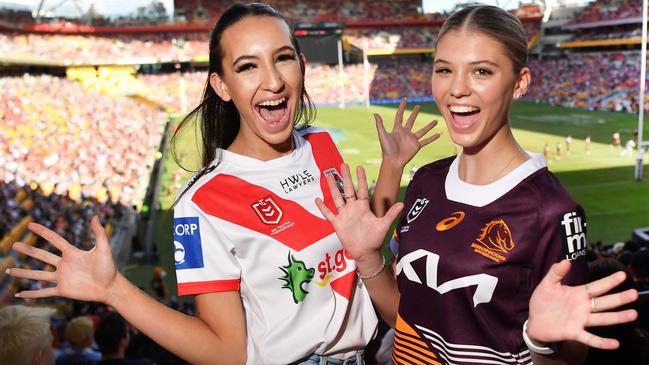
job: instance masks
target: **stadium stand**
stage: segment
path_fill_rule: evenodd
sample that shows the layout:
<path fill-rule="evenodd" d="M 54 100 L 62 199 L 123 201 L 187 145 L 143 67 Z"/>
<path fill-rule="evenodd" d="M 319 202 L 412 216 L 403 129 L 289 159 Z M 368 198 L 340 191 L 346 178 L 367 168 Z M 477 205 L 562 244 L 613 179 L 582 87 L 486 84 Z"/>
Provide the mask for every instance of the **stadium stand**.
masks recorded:
<path fill-rule="evenodd" d="M 0 61 L 9 67 L 0 66 L 0 263 L 0 303 L 12 302 L 14 292 L 42 287 L 43 283 L 8 279 L 3 272 L 6 267 L 29 267 L 49 271 L 53 268 L 11 252 L 10 245 L 17 240 L 46 249 L 47 243 L 28 232 L 27 223 L 35 221 L 53 228 L 65 238 L 87 250 L 94 245 L 87 223 L 94 214 L 105 224 L 118 262 L 125 263 L 132 255 L 130 241 L 134 234 L 136 216 L 130 207 L 142 204 L 169 112 L 181 115 L 195 106 L 205 87 L 209 26 L 230 1 L 176 0 L 176 23 L 169 29 L 163 21 L 95 18 L 92 25 L 109 27 L 111 32 L 90 32 L 72 19 L 42 19 L 38 29 L 30 12 L 0 9 Z M 430 100 L 431 54 L 444 14 L 422 14 L 417 0 L 347 2 L 340 0 L 309 1 L 279 0 L 270 2 L 287 13 L 296 23 L 341 22 L 346 53 L 344 67 L 321 63 L 307 63 L 306 88 L 317 105 L 388 103 L 405 96 Z M 576 8 L 556 8 L 546 23 L 538 7 L 522 7 L 513 12 L 522 19 L 528 38 L 533 85 L 525 100 L 578 108 L 638 113 L 639 59 L 640 0 L 597 0 L 580 10 Z M 646 245 L 621 244 L 615 248 L 594 243 L 590 258 L 610 257 L 624 261 L 624 257 L 647 251 Z M 88 305 L 55 300 L 47 302 L 69 310 L 68 318 L 82 314 L 100 314 L 105 308 L 84 308 Z M 370 64 L 350 54 L 366 47 Z M 180 187 L 182 171 L 174 171 L 173 180 Z M 75 32 L 50 32 L 54 29 L 71 29 Z M 616 41 L 612 43 L 591 44 L 587 42 Z M 646 283 L 646 278 L 636 277 L 636 281 Z"/>

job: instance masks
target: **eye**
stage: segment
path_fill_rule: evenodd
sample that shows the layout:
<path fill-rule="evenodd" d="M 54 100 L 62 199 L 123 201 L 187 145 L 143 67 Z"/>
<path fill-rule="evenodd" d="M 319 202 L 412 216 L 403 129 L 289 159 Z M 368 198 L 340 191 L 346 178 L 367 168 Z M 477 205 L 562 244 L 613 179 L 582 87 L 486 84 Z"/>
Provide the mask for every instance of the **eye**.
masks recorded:
<path fill-rule="evenodd" d="M 490 70 L 485 68 L 479 68 L 475 70 L 474 73 L 479 76 L 488 76 L 493 74 L 494 73 Z"/>
<path fill-rule="evenodd" d="M 277 61 L 279 62 L 290 61 L 294 61 L 295 59 L 295 55 L 291 53 L 292 54 L 282 54 L 278 56 Z"/>
<path fill-rule="evenodd" d="M 437 68 L 433 71 L 436 73 L 442 75 L 450 74 L 451 72 L 452 71 L 448 68 L 443 67 L 441 68 Z"/>
<path fill-rule="evenodd" d="M 257 67 L 257 65 L 253 63 L 246 63 L 237 67 L 236 70 L 237 73 L 247 71 L 253 69 Z"/>

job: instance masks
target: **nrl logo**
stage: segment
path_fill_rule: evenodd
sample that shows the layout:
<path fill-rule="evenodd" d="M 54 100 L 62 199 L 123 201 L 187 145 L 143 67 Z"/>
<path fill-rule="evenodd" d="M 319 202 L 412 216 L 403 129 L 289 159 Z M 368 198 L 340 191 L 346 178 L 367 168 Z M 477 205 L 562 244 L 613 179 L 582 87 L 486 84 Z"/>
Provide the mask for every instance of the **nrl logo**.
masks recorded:
<path fill-rule="evenodd" d="M 263 223 L 268 224 L 278 224 L 283 214 L 281 210 L 271 197 L 266 198 L 262 199 L 252 205 L 252 207 Z"/>
<path fill-rule="evenodd" d="M 413 205 L 408 213 L 406 218 L 408 223 L 410 223 L 416 219 L 427 205 L 429 201 L 429 199 L 425 198 L 418 198 Z"/>

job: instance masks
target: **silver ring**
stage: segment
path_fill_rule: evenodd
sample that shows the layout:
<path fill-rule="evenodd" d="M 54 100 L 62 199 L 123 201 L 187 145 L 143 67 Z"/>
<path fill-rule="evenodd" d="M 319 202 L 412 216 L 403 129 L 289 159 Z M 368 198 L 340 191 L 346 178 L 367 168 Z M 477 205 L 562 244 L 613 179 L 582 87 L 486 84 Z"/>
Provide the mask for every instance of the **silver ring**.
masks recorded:
<path fill-rule="evenodd" d="M 347 199 L 356 198 L 356 196 L 354 195 L 349 196 L 343 195 L 343 198 Z"/>
<path fill-rule="evenodd" d="M 591 302 L 592 312 L 594 313 L 598 312 L 598 309 L 596 305 L 596 298 L 591 298 Z"/>
<path fill-rule="evenodd" d="M 588 286 L 588 284 L 585 284 L 585 289 L 589 297 L 589 298 L 593 298 L 593 296 Z"/>
<path fill-rule="evenodd" d="M 366 197 L 357 197 L 357 199 L 362 200 L 367 200 L 370 198 Z"/>

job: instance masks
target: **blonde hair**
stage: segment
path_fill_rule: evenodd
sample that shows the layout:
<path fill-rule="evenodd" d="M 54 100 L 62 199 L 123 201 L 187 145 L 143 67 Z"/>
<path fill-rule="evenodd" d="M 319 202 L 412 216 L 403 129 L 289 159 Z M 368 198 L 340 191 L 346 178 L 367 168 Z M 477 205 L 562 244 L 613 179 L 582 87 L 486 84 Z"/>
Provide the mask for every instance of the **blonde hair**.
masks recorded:
<path fill-rule="evenodd" d="M 73 346 L 80 347 L 86 346 L 88 339 L 92 340 L 94 332 L 94 325 L 92 320 L 87 316 L 78 316 L 71 320 L 67 325 L 65 331 L 65 337 Z"/>
<path fill-rule="evenodd" d="M 51 346 L 52 338 L 50 327 L 50 317 L 55 311 L 54 309 L 42 307 L 29 307 L 22 305 L 11 305 L 0 309 L 0 364 L 25 365 L 30 365 L 35 353 L 46 349 Z"/>

